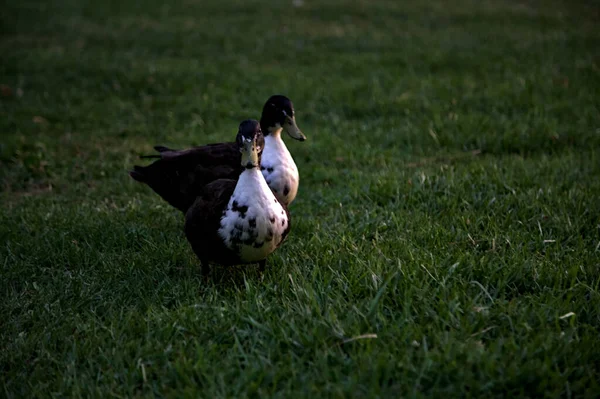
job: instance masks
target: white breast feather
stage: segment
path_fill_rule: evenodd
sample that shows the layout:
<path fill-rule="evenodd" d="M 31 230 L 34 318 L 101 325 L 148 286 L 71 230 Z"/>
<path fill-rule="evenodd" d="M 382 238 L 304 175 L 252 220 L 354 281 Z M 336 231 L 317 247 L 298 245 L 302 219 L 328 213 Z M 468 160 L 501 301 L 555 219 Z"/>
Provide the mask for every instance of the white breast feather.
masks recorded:
<path fill-rule="evenodd" d="M 263 177 L 258 169 L 250 169 L 243 172 L 240 176 L 233 194 L 228 204 L 227 210 L 221 219 L 221 226 L 219 230 L 219 234 L 227 247 L 239 253 L 240 258 L 246 262 L 252 262 L 264 259 L 277 248 L 289 223 L 287 216 L 282 206 L 277 200 L 267 185 Z M 242 219 L 239 208 L 248 206 Z M 250 244 L 243 241 L 253 239 Z M 242 231 L 241 236 L 236 238 L 240 230 Z M 234 201 L 238 210 L 234 210 Z M 254 244 L 265 243 L 259 246 Z M 254 221 L 254 226 L 249 225 Z"/>
<path fill-rule="evenodd" d="M 279 132 L 274 134 L 270 134 L 265 137 L 265 147 L 262 154 L 261 163 L 261 170 L 269 186 L 276 194 L 279 200 L 288 206 L 295 198 L 298 190 L 299 182 L 299 174 L 295 163 L 291 155 L 280 136 Z M 287 186 L 289 191 L 285 195 L 284 193 Z"/>

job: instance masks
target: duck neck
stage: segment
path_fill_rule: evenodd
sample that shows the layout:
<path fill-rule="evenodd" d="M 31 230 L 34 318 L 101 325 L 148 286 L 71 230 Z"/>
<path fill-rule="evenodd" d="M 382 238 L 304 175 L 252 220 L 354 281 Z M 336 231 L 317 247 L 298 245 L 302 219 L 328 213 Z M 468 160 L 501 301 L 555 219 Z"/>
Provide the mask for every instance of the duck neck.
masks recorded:
<path fill-rule="evenodd" d="M 265 137 L 269 137 L 271 136 L 276 137 L 280 139 L 281 135 L 282 127 L 280 126 L 267 126 L 271 124 L 266 123 L 264 120 L 261 120 L 260 125 L 261 125 L 261 129 Z"/>
<path fill-rule="evenodd" d="M 272 134 L 265 136 L 265 144 L 264 149 L 262 155 L 261 165 L 272 166 L 278 165 L 282 163 L 287 161 L 291 156 L 281 136 L 281 128 L 279 130 Z"/>
<path fill-rule="evenodd" d="M 267 182 L 264 182 L 264 178 L 258 167 L 253 167 L 251 168 L 247 168 L 243 170 L 239 177 L 237 187 L 243 189 L 249 185 L 257 185 L 259 186 Z"/>
<path fill-rule="evenodd" d="M 266 192 L 272 194 L 259 168 L 252 168 L 248 169 L 245 169 L 240 175 L 233 193 L 231 200 L 232 202 L 236 197 L 238 200 L 247 199 L 243 201 L 246 202 L 255 201 L 259 198 L 263 198 Z"/>

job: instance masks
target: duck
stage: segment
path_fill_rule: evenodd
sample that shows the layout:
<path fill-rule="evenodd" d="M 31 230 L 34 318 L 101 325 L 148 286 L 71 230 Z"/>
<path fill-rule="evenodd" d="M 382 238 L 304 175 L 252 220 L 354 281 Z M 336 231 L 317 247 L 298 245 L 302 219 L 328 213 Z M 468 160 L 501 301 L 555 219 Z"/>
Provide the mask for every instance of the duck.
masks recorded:
<path fill-rule="evenodd" d="M 237 179 L 216 179 L 200 189 L 197 197 L 186 212 L 184 229 L 186 237 L 202 266 L 202 275 L 208 275 L 211 263 L 227 265 L 258 263 L 260 272 L 264 271 L 267 256 L 274 252 L 285 240 L 290 230 L 290 216 L 287 206 L 278 200 L 275 194 L 268 185 L 260 169 L 260 153 L 267 144 L 258 121 L 249 119 L 242 122 L 239 126 L 235 144 L 238 150 L 238 163 L 242 170 Z"/>
<path fill-rule="evenodd" d="M 148 166 L 135 166 L 129 173 L 134 180 L 146 184 L 172 206 L 185 213 L 194 202 L 200 191 L 210 182 L 220 179 L 238 179 L 243 168 L 239 165 L 239 151 L 238 144 L 234 142 L 228 142 L 204 145 L 181 150 L 177 150 L 162 146 L 153 147 L 160 154 L 142 156 L 142 158 L 159 158 Z M 260 170 L 279 202 L 289 206 L 296 197 L 299 185 L 299 171 L 281 136 L 283 130 L 292 138 L 303 142 L 307 138 L 297 126 L 293 104 L 289 98 L 283 95 L 273 95 L 264 104 L 259 124 L 266 144 L 259 155 L 260 163 Z"/>

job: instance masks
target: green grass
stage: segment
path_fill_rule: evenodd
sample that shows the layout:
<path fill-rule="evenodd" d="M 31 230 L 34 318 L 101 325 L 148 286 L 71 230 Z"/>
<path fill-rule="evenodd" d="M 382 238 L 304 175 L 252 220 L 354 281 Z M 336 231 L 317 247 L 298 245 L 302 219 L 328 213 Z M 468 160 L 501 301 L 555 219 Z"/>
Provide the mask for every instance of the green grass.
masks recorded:
<path fill-rule="evenodd" d="M 223 1 L 92 1 L 67 0 L 51 2 L 11 1 L 2 6 L 0 49 L 0 203 L 0 397 L 129 397 L 133 396 L 206 397 L 465 397 L 599 397 L 600 389 L 600 53 L 599 7 L 596 2 L 460 0 L 419 2 L 306 0 L 301 8 L 291 2 Z M 301 192 L 292 206 L 292 231 L 288 242 L 270 258 L 263 282 L 254 267 L 217 268 L 211 281 L 205 282 L 182 231 L 182 218 L 148 188 L 131 180 L 126 171 L 157 143 L 177 147 L 234 139 L 240 120 L 258 116 L 264 100 L 276 92 L 288 95 L 295 102 L 298 123 L 309 139 L 304 143 L 287 141 L 301 172 Z"/>

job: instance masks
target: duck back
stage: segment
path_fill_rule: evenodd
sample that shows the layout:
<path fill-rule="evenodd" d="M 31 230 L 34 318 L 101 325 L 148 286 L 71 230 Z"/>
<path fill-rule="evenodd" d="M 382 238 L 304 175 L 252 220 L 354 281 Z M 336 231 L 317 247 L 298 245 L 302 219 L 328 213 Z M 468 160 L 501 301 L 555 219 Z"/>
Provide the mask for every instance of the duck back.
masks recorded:
<path fill-rule="evenodd" d="M 206 185 L 220 179 L 237 179 L 242 170 L 239 161 L 239 151 L 235 143 L 219 143 L 182 150 L 173 150 L 163 147 L 157 147 L 159 159 L 147 166 L 134 166 L 134 170 L 129 173 L 135 180 L 146 184 L 171 205 L 185 213 L 190 207 L 203 190 Z"/>

